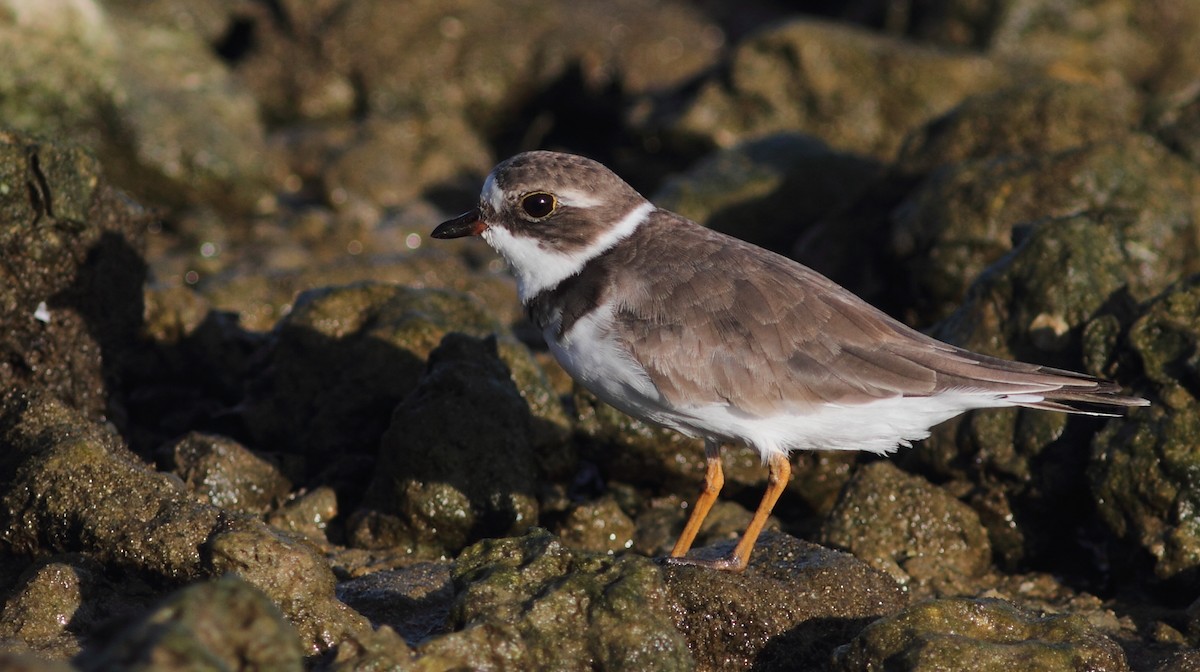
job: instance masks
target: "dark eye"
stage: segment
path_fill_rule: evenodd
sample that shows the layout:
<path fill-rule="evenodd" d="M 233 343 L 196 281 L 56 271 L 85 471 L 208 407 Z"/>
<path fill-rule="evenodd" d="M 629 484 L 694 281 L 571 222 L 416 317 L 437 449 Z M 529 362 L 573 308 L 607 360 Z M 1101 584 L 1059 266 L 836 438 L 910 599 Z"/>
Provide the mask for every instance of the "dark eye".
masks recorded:
<path fill-rule="evenodd" d="M 520 204 L 522 209 L 526 215 L 535 220 L 543 219 L 553 213 L 557 205 L 555 197 L 551 194 L 543 192 L 533 192 L 522 197 Z"/>

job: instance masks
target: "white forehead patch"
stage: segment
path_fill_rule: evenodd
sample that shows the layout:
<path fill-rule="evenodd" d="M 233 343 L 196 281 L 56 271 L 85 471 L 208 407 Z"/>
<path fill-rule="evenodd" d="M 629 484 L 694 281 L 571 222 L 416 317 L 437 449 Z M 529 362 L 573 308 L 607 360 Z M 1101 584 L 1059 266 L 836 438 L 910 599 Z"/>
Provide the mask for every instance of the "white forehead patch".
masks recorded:
<path fill-rule="evenodd" d="M 481 201 L 490 205 L 493 212 L 497 212 L 501 211 L 504 201 L 503 194 L 495 181 L 494 171 L 487 176 L 480 195 Z"/>
<path fill-rule="evenodd" d="M 570 253 L 564 253 L 547 247 L 535 237 L 515 235 L 504 227 L 492 226 L 483 231 L 482 238 L 508 261 L 517 279 L 519 296 L 523 304 L 542 291 L 554 287 L 567 278 L 579 272 L 585 264 L 634 232 L 655 210 L 655 206 L 647 201 L 643 201 L 602 234 L 589 247 Z"/>

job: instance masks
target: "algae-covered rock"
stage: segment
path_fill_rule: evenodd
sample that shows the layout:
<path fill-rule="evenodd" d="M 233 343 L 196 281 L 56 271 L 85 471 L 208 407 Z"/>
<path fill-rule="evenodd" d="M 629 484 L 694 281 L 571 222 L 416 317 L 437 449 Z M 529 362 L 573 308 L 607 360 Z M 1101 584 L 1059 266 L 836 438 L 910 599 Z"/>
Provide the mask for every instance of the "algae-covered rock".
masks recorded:
<path fill-rule="evenodd" d="M 901 609 L 907 601 L 903 591 L 892 579 L 851 555 L 776 533 L 764 533 L 758 542 L 748 568 L 742 573 L 721 572 L 699 567 L 664 567 L 664 572 L 678 626 L 685 633 L 699 669 L 752 669 L 772 670 L 817 669 L 826 665 L 830 651 L 854 637 L 868 622 Z M 731 541 L 692 551 L 699 557 L 718 557 L 728 554 L 735 542 Z"/>
<path fill-rule="evenodd" d="M 817 138 L 796 133 L 777 133 L 715 151 L 682 173 L 669 179 L 652 199 L 658 205 L 717 230 L 787 255 L 800 236 L 815 223 L 839 207 L 857 197 L 867 183 L 882 171 L 880 164 L 862 157 L 834 150 Z"/>
<path fill-rule="evenodd" d="M 1130 328 L 1122 346 L 1132 350 L 1148 382 L 1154 404 L 1123 421 L 1111 421 L 1095 439 L 1088 473 L 1100 517 L 1114 533 L 1147 551 L 1153 559 L 1155 575 L 1163 579 L 1187 576 L 1193 582 L 1200 563 L 1200 521 L 1194 513 L 1200 505 L 1200 456 L 1195 449 L 1200 441 L 1200 332 L 1200 277 L 1194 276 L 1175 285 L 1148 305 Z"/>
<path fill-rule="evenodd" d="M 121 424 L 124 418 L 119 392 L 122 368 L 133 345 L 142 316 L 142 285 L 147 271 L 141 257 L 147 213 L 104 181 L 99 163 L 83 150 L 69 145 L 39 141 L 7 131 L 0 131 L 0 387 L 6 391 L 17 385 L 39 385 L 94 418 L 107 417 Z"/>
<path fill-rule="evenodd" d="M 517 535 L 537 523 L 538 506 L 534 490 L 537 479 L 537 461 L 533 451 L 532 419 L 528 406 L 499 357 L 494 337 L 483 340 L 452 333 L 430 354 L 427 371 L 392 416 L 391 424 L 382 439 L 374 474 L 363 505 L 397 517 L 398 527 L 390 534 L 373 540 L 373 545 L 433 546 L 443 552 L 454 553 L 482 538 Z"/>
<path fill-rule="evenodd" d="M 934 336 L 978 352 L 1076 370 L 1083 368 L 1082 333 L 1084 325 L 1102 308 L 1128 301 L 1126 288 L 1140 260 L 1128 246 L 1127 228 L 1137 224 L 1118 214 L 1100 218 L 1085 214 L 1037 222 L 1027 229 L 1015 249 L 975 282 L 961 308 L 934 331 Z M 1081 570 L 1076 554 L 1063 545 L 1063 531 L 1088 520 L 1084 447 L 1097 427 L 1095 421 L 1052 412 L 1002 409 L 971 412 L 935 427 L 930 438 L 901 453 L 900 460 L 914 470 L 974 484 L 968 500 L 979 511 L 998 556 L 1011 566 L 1039 557 L 1050 562 L 1064 562 Z M 1101 367 L 1091 373 L 1109 378 L 1114 372 L 1094 357 L 1088 359 Z"/>
<path fill-rule="evenodd" d="M 571 551 L 545 530 L 534 530 L 522 537 L 483 541 L 467 549 L 457 559 L 454 572 L 456 596 L 451 618 L 455 632 L 432 639 L 418 649 L 422 663 L 434 668 L 595 670 L 692 670 L 695 664 L 682 634 L 674 626 L 671 613 L 671 599 L 660 569 L 647 558 L 630 555 L 616 557 Z"/>
<path fill-rule="evenodd" d="M 114 183 L 137 192 L 138 196 L 177 204 L 204 202 L 243 211 L 256 207 L 265 196 L 265 134 L 255 102 L 226 69 L 200 35 L 173 21 L 143 21 L 129 8 L 85 0 L 77 2 L 5 2 L 0 10 L 0 61 L 6 64 L 0 83 L 0 114 L 7 126 L 45 137 L 70 139 L 101 156 Z"/>
<path fill-rule="evenodd" d="M 218 670 L 263 669 L 298 672 L 304 669 L 304 654 L 298 634 L 275 605 L 250 584 L 231 576 L 191 585 L 172 594 L 158 607 L 79 658 L 81 670 L 96 671 L 119 669 L 129 671 L 214 669 Z"/>
<path fill-rule="evenodd" d="M 291 489 L 291 484 L 274 463 L 255 454 L 227 437 L 192 432 L 168 448 L 174 473 L 184 481 L 200 500 L 223 509 L 239 513 L 263 513 L 283 500 Z"/>
<path fill-rule="evenodd" d="M 860 468 L 850 480 L 822 529 L 821 542 L 847 550 L 918 594 L 941 590 L 953 590 L 987 571 L 991 562 L 991 549 L 987 534 L 974 510 L 920 477 L 904 473 L 890 462 L 878 461 Z"/>
<path fill-rule="evenodd" d="M 1047 150 L 989 155 L 966 159 L 932 172 L 895 210 L 891 238 L 892 253 L 910 283 L 904 288 L 915 300 L 908 308 L 913 323 L 928 324 L 949 315 L 961 301 L 969 285 L 989 266 L 1014 249 L 1023 237 L 1014 229 L 1083 215 L 1112 223 L 1111 241 L 1096 241 L 1111 246 L 1120 266 L 1114 277 L 1094 280 L 1125 284 L 1136 298 L 1145 299 L 1156 294 L 1181 275 L 1200 270 L 1200 262 L 1192 247 L 1200 222 L 1200 169 L 1173 154 L 1150 136 L 1121 133 L 1109 140 L 1056 151 L 1053 141 L 1042 136 L 1034 139 L 1050 146 Z M 977 152 L 966 137 L 967 146 L 957 150 L 929 148 L 941 155 Z"/>
<path fill-rule="evenodd" d="M 726 71 L 705 81 L 668 130 L 682 137 L 699 137 L 718 147 L 780 131 L 799 131 L 819 137 L 837 149 L 890 159 L 908 132 L 948 110 L 969 94 L 990 89 L 1005 82 L 1009 75 L 993 61 L 967 54 L 951 54 L 837 24 L 802 18 L 774 26 L 743 41 L 733 52 Z"/>
<path fill-rule="evenodd" d="M 307 654 L 316 654 L 369 635 L 370 624 L 335 599 L 333 574 L 325 560 L 306 544 L 279 536 L 257 520 L 235 516 L 213 506 L 197 503 L 179 479 L 152 470 L 124 447 L 116 436 L 103 426 L 90 421 L 44 392 L 16 389 L 0 398 L 0 442 L 8 447 L 0 455 L 0 531 L 10 552 L 24 554 L 55 552 L 82 552 L 111 567 L 130 570 L 171 585 L 233 572 L 267 594 L 298 628 Z"/>
<path fill-rule="evenodd" d="M 480 301 L 465 294 L 438 289 L 416 289 L 376 283 L 363 283 L 350 286 L 315 290 L 300 295 L 292 312 L 278 324 L 266 351 L 263 369 L 251 383 L 243 415 L 257 444 L 301 453 L 313 459 L 309 468 L 316 472 L 335 456 L 372 454 L 377 448 L 395 407 L 414 389 L 429 354 L 452 330 L 478 337 L 501 334 L 500 350 L 536 416 L 565 431 L 565 415 L 528 350 L 514 340 Z M 539 440 L 552 441 L 553 432 L 539 435 Z"/>
<path fill-rule="evenodd" d="M 559 534 L 563 543 L 571 548 L 584 551 L 614 553 L 631 549 L 637 530 L 635 523 L 622 509 L 614 497 L 604 496 L 596 500 L 579 503 L 571 508 L 559 526 Z"/>
<path fill-rule="evenodd" d="M 834 669 L 847 672 L 868 669 L 909 670 L 952 670 L 968 672 L 1023 670 L 1051 672 L 1062 670 L 1102 670 L 1106 672 L 1123 672 L 1129 669 L 1121 646 L 1089 625 L 1082 617 L 1067 615 L 1043 616 L 999 600 L 953 598 L 923 602 L 872 623 L 851 642 L 836 651 Z"/>

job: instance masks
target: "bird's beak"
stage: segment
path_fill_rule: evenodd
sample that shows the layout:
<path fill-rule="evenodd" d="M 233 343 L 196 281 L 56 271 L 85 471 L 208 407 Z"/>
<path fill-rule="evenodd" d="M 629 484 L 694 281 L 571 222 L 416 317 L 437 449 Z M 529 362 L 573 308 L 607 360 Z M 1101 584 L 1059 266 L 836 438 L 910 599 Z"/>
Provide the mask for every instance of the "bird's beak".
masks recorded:
<path fill-rule="evenodd" d="M 479 208 L 475 208 L 436 227 L 431 234 L 432 238 L 445 239 L 458 238 L 468 236 L 477 236 L 487 229 L 487 224 L 483 221 Z"/>

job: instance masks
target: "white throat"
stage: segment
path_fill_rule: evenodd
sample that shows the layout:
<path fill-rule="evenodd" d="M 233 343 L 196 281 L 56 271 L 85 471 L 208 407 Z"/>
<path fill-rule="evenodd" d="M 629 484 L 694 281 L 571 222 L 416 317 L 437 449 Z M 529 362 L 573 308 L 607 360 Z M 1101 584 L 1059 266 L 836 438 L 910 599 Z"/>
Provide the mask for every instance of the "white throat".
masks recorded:
<path fill-rule="evenodd" d="M 643 223 L 656 208 L 651 202 L 643 201 L 602 234 L 589 247 L 570 253 L 565 253 L 551 249 L 535 238 L 515 235 L 503 227 L 489 227 L 482 234 L 482 238 L 507 260 L 517 280 L 520 299 L 524 303 L 544 290 L 552 288 L 569 277 L 579 272 L 586 263 L 629 236 Z"/>

